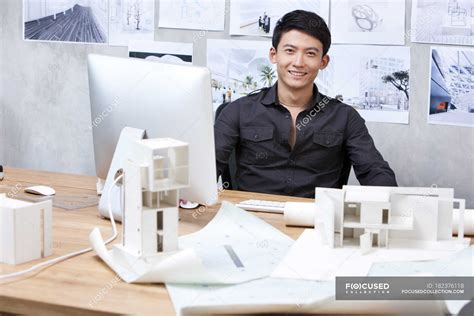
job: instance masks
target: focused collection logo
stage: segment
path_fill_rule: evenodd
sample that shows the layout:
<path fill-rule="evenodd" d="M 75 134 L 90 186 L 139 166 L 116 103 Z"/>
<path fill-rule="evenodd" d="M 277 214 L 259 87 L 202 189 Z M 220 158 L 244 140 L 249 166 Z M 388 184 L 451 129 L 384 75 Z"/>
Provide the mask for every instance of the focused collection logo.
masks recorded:
<path fill-rule="evenodd" d="M 336 277 L 336 300 L 472 300 L 472 296 L 474 283 L 474 277 L 463 277 L 411 276 L 368 277 Z"/>
<path fill-rule="evenodd" d="M 350 282 L 346 282 L 345 285 L 346 294 L 381 294 L 390 293 L 390 287 L 389 283 L 380 283 L 368 282 L 360 283 Z"/>

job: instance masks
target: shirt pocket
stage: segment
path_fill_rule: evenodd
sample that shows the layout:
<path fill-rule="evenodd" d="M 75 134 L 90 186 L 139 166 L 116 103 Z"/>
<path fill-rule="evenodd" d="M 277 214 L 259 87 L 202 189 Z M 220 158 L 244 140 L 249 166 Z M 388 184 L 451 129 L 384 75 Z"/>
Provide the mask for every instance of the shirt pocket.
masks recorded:
<path fill-rule="evenodd" d="M 343 134 L 335 132 L 315 132 L 312 136 L 312 142 L 310 138 L 306 147 L 303 151 L 302 158 L 302 162 L 304 166 L 313 170 L 317 170 L 319 172 L 325 172 L 339 168 L 339 164 L 343 161 Z"/>
<path fill-rule="evenodd" d="M 341 147 L 343 141 L 343 137 L 342 133 L 326 132 L 315 132 L 313 135 L 313 143 L 319 146 L 321 146 L 328 149 L 336 147 Z"/>
<path fill-rule="evenodd" d="M 244 163 L 261 165 L 270 163 L 275 158 L 274 126 L 268 126 L 266 127 L 245 127 L 241 128 L 241 135 L 240 158 Z"/>

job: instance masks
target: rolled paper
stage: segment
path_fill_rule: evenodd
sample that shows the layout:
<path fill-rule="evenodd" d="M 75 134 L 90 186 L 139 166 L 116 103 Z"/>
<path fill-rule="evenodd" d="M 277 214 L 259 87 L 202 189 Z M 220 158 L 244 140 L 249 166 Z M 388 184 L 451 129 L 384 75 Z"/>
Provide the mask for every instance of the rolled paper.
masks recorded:
<path fill-rule="evenodd" d="M 314 227 L 315 223 L 315 219 L 316 207 L 314 202 L 286 202 L 284 212 L 284 221 L 286 226 Z"/>

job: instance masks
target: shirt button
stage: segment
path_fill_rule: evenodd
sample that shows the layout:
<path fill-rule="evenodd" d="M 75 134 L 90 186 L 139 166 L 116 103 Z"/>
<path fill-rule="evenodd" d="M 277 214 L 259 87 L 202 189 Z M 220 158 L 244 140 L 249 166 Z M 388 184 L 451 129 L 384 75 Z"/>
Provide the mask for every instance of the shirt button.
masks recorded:
<path fill-rule="evenodd" d="M 286 116 L 285 114 L 285 118 L 289 119 L 290 117 L 291 116 L 287 114 Z"/>
<path fill-rule="evenodd" d="M 259 137 L 258 133 L 257 135 L 256 133 L 254 136 L 254 139 L 258 139 Z"/>
<path fill-rule="evenodd" d="M 330 143 L 329 139 L 328 141 L 327 139 L 325 143 L 327 144 L 325 145 L 327 145 L 331 144 Z"/>
<path fill-rule="evenodd" d="M 291 183 L 291 178 L 287 178 L 286 181 L 286 183 Z"/>
<path fill-rule="evenodd" d="M 293 164 L 295 163 L 295 160 L 294 159 L 290 159 L 290 163 Z"/>

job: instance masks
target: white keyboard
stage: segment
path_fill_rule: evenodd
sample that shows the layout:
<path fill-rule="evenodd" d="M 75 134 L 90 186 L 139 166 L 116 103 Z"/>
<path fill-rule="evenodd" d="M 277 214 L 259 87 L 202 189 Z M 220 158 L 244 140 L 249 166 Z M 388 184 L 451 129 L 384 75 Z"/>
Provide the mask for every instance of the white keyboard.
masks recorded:
<path fill-rule="evenodd" d="M 283 214 L 286 202 L 281 202 L 262 200 L 244 200 L 246 201 L 242 201 L 236 206 L 249 211 L 254 211 L 263 212 L 276 213 Z"/>

